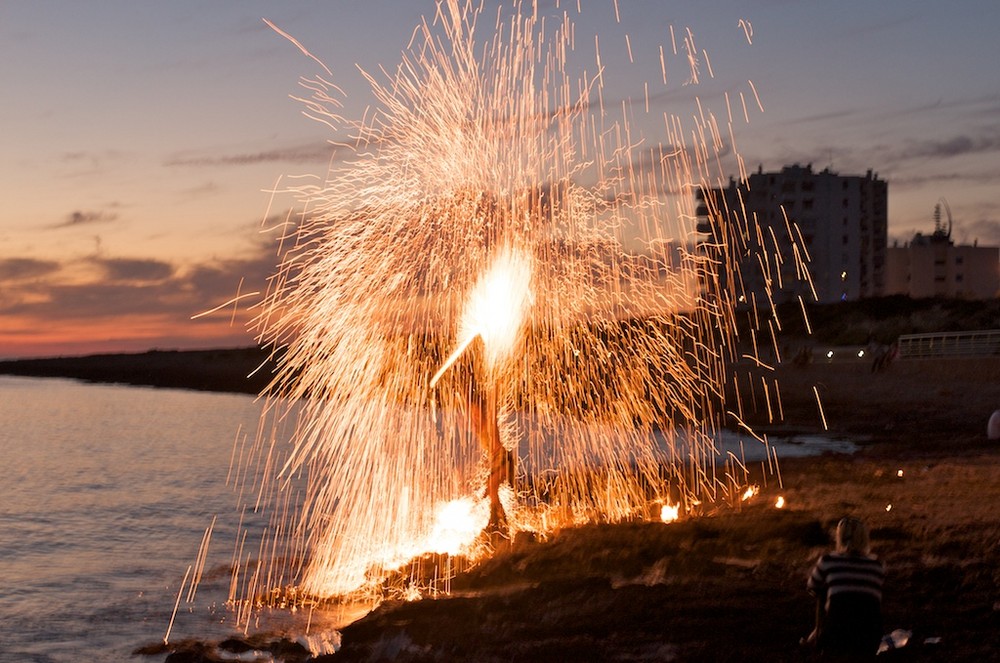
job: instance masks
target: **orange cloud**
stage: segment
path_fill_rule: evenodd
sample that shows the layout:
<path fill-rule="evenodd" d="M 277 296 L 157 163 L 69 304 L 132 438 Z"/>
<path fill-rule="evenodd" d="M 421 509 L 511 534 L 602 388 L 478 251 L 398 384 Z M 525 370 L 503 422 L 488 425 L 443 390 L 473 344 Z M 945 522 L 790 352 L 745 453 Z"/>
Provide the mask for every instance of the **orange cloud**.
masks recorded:
<path fill-rule="evenodd" d="M 41 319 L 30 316 L 17 316 L 5 319 L 0 334 L 0 358 L 13 358 L 78 355 L 111 352 L 139 352 L 151 349 L 197 349 L 243 347 L 255 345 L 254 337 L 246 328 L 246 314 L 240 312 L 233 321 L 230 311 L 221 311 L 216 315 L 194 320 L 159 314 L 129 314 L 111 317 L 64 319 Z"/>

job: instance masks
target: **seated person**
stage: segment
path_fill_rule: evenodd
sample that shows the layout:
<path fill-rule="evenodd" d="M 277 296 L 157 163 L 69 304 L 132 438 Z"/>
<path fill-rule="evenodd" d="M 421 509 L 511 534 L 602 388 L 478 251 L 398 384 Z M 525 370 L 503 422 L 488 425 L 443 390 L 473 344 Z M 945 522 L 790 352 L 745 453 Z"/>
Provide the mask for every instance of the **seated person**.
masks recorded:
<path fill-rule="evenodd" d="M 881 598 L 885 572 L 883 564 L 870 554 L 868 531 L 863 522 L 855 518 L 843 518 L 837 525 L 835 551 L 822 555 L 813 568 L 806 586 L 817 599 L 816 626 L 805 642 L 818 646 L 820 650 L 834 654 L 863 655 L 875 656 L 882 634 Z"/>

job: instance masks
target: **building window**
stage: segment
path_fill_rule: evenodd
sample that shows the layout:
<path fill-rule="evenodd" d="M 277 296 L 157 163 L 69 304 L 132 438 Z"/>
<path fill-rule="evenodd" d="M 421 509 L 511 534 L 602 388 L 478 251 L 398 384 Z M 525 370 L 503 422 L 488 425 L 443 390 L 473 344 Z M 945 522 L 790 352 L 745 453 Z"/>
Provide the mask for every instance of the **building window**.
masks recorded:
<path fill-rule="evenodd" d="M 955 264 L 958 265 L 962 265 L 963 263 L 963 256 L 956 256 L 955 259 Z"/>

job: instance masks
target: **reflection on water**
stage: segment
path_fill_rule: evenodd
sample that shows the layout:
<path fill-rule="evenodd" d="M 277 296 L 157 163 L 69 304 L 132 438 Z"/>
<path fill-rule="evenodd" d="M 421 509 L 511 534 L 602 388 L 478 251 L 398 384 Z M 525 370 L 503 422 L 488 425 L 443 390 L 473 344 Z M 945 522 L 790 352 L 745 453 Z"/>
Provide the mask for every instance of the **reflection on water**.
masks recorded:
<path fill-rule="evenodd" d="M 89 660 L 129 660 L 134 648 L 163 640 L 186 568 L 195 562 L 205 529 L 218 515 L 204 577 L 193 605 L 182 602 L 170 638 L 221 639 L 233 634 L 232 616 L 224 606 L 229 587 L 231 562 L 240 514 L 239 496 L 225 483 L 235 441 L 256 431 L 261 406 L 249 396 L 111 385 L 88 385 L 65 380 L 0 377 L 0 447 L 4 474 L 0 491 L 0 650 L 4 660 L 62 662 Z M 772 441 L 780 457 L 854 449 L 849 443 L 819 437 Z M 264 615 L 265 629 L 302 632 L 306 618 L 318 630 L 329 626 L 320 615 Z M 720 452 L 737 449 L 745 454 L 752 444 L 724 433 L 717 442 Z"/>
<path fill-rule="evenodd" d="M 235 536 L 236 497 L 224 483 L 234 441 L 239 429 L 255 431 L 260 408 L 248 396 L 86 384 L 62 380 L 0 377 L 0 445 L 5 473 L 0 504 L 0 647 L 11 660 L 34 661 L 126 660 L 137 646 L 162 640 L 185 568 L 194 561 L 203 532 L 215 514 L 219 515 L 209 565 L 227 566 Z M 203 595 L 194 608 L 179 614 L 171 637 L 201 636 L 212 630 L 229 633 L 223 604 L 230 577 L 227 570 L 202 588 Z"/>

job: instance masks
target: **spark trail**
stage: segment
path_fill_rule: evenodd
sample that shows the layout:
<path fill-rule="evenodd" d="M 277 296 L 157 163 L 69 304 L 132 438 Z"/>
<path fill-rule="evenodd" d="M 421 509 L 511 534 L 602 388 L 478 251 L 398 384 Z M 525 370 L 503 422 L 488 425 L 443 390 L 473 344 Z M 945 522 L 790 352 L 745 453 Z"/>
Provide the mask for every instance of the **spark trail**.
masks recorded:
<path fill-rule="evenodd" d="M 294 188 L 303 208 L 292 244 L 270 286 L 258 319 L 261 341 L 274 347 L 278 365 L 257 444 L 257 505 L 275 514 L 258 545 L 237 546 L 232 600 L 249 605 L 288 586 L 315 598 L 378 591 L 386 574 L 416 556 L 443 548 L 435 533 L 465 531 L 446 551 L 475 556 L 497 542 L 478 535 L 493 522 L 506 538 L 526 529 L 540 533 L 596 519 L 659 518 L 663 503 L 676 504 L 682 514 L 745 490 L 731 475 L 717 479 L 713 435 L 721 421 L 728 362 L 734 358 L 736 279 L 725 275 L 747 229 L 727 229 L 706 252 L 694 230 L 693 190 L 721 183 L 725 136 L 699 99 L 693 127 L 664 112 L 660 139 L 647 146 L 634 118 L 649 116 L 649 89 L 665 88 L 669 61 L 654 47 L 655 66 L 638 109 L 623 101 L 618 116 L 604 109 L 608 76 L 595 38 L 593 70 L 566 65 L 583 45 L 568 11 L 543 19 L 535 6 L 504 5 L 493 21 L 471 5 L 448 0 L 419 28 L 395 72 L 368 76 L 377 112 L 356 123 L 340 117 L 340 90 L 323 78 L 306 81 L 306 114 L 354 136 L 350 147 L 340 146 L 325 179 Z M 688 68 L 688 84 L 698 81 L 699 58 L 689 29 L 687 50 L 672 64 Z M 441 523 L 441 515 L 458 513 L 466 524 Z M 281 446 L 281 427 L 289 427 L 290 447 Z M 683 241 L 665 241 L 670 227 Z M 629 39 L 629 60 L 640 45 Z"/>

